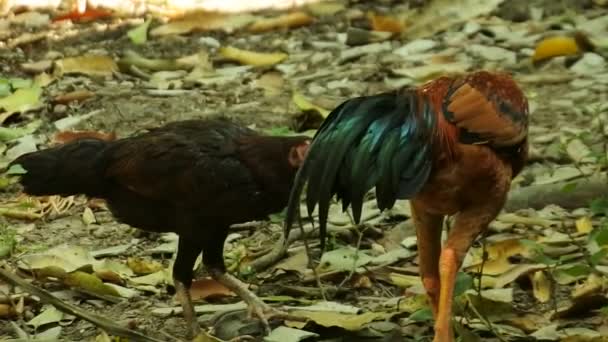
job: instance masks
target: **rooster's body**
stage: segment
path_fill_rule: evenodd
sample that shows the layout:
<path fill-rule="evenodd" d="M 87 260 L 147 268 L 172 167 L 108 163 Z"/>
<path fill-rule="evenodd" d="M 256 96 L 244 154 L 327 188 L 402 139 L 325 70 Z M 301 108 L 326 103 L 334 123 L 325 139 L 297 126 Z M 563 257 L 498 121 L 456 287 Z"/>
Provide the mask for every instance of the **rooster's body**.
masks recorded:
<path fill-rule="evenodd" d="M 291 184 L 308 146 L 308 137 L 276 137 L 264 136 L 224 119 L 174 122 L 140 135 L 114 141 L 95 139 L 82 139 L 44 150 L 26 154 L 16 159 L 12 164 L 19 164 L 27 171 L 20 180 L 25 192 L 32 195 L 68 195 L 81 194 L 106 199 L 111 210 L 118 220 L 141 229 L 158 232 L 173 231 L 179 235 L 177 256 L 173 267 L 174 285 L 181 298 L 184 312 L 192 333 L 196 335 L 200 332 L 188 290 L 191 285 L 195 260 L 202 251 L 204 264 L 215 279 L 242 297 L 263 320 L 265 312 L 272 311 L 236 278 L 226 273 L 223 258 L 223 246 L 231 224 L 266 218 L 268 214 L 282 210 L 286 205 Z"/>
<path fill-rule="evenodd" d="M 527 156 L 528 107 L 526 98 L 514 81 L 507 75 L 480 71 L 460 77 L 442 77 L 417 88 L 409 88 L 387 93 L 348 100 L 332 111 L 314 137 L 306 159 L 296 178 L 292 191 L 286 219 L 286 234 L 294 221 L 298 200 L 305 182 L 307 182 L 306 199 L 309 216 L 318 203 L 321 242 L 324 243 L 330 199 L 335 195 L 342 201 L 344 210 L 351 205 L 355 222 L 360 220 L 364 195 L 375 186 L 378 207 L 382 210 L 391 208 L 397 199 L 410 199 L 417 232 L 420 260 L 420 273 L 431 303 L 435 319 L 435 341 L 453 341 L 450 325 L 451 308 L 455 276 L 468 249 L 475 239 L 499 213 L 505 202 L 511 181 L 522 169 Z M 442 249 L 441 245 L 441 231 L 445 215 L 455 215 L 455 222 Z"/>

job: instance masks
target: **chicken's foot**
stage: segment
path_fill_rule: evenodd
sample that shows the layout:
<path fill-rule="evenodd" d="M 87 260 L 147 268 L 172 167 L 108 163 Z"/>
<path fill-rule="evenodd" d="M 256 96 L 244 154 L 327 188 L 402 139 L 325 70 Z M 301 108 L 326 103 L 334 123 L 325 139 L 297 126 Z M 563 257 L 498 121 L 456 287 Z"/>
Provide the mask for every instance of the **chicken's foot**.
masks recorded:
<path fill-rule="evenodd" d="M 180 281 L 174 278 L 174 286 L 177 295 L 181 303 L 184 317 L 188 325 L 189 332 L 191 337 L 195 340 L 198 336 L 202 334 L 201 328 L 198 323 L 197 316 L 195 312 L 190 293 L 189 289 Z"/>
<path fill-rule="evenodd" d="M 248 306 L 250 317 L 254 314 L 261 320 L 267 333 L 270 333 L 270 326 L 268 322 L 269 318 L 279 318 L 300 321 L 304 318 L 291 315 L 285 312 L 276 309 L 265 303 L 251 291 L 247 287 L 247 285 L 235 277 L 225 272 L 213 268 L 210 272 L 213 278 L 234 292 L 246 302 Z"/>

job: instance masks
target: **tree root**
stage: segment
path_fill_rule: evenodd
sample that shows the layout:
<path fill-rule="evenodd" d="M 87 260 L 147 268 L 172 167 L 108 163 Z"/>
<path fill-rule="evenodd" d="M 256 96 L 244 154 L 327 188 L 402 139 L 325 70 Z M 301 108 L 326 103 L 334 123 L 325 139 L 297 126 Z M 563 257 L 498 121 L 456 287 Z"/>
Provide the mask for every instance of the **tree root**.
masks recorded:
<path fill-rule="evenodd" d="M 47 291 L 31 284 L 6 268 L 0 268 L 0 279 L 19 287 L 25 291 L 40 298 L 44 302 L 52 305 L 61 311 L 85 320 L 113 335 L 126 338 L 133 341 L 152 342 L 160 342 L 164 341 L 155 338 L 149 337 L 140 333 L 123 327 L 116 324 L 112 321 L 106 318 L 83 310 L 74 305 L 64 302 Z"/>
<path fill-rule="evenodd" d="M 504 207 L 504 210 L 510 212 L 528 208 L 537 209 L 541 209 L 550 204 L 556 205 L 566 209 L 574 209 L 587 207 L 592 200 L 600 197 L 608 195 L 608 179 L 603 175 L 594 177 L 550 184 L 534 185 L 515 189 L 510 192 L 508 200 Z M 564 188 L 573 183 L 577 184 L 575 188 L 569 191 L 565 191 Z"/>

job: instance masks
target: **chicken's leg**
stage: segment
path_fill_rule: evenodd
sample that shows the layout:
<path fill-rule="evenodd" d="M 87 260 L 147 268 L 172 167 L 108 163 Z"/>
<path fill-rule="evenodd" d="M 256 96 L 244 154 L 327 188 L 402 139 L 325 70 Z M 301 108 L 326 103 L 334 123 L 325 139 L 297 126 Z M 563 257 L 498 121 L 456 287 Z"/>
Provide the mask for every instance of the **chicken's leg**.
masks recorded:
<path fill-rule="evenodd" d="M 180 237 L 178 244 L 177 256 L 173 268 L 173 272 L 174 286 L 178 297 L 182 306 L 183 314 L 188 326 L 190 337 L 195 338 L 201 334 L 201 330 L 199 326 L 190 293 L 190 288 L 192 281 L 194 263 L 201 251 L 201 248 L 194 244 L 192 239 Z"/>
<path fill-rule="evenodd" d="M 205 246 L 203 253 L 203 262 L 212 277 L 235 293 L 246 302 L 249 308 L 250 315 L 255 314 L 262 322 L 267 332 L 271 332 L 268 319 L 273 317 L 298 320 L 298 318 L 275 309 L 265 303 L 251 291 L 248 289 L 247 285 L 235 277 L 226 272 L 223 257 L 223 244 L 219 244 L 215 239 L 216 244 Z"/>
<path fill-rule="evenodd" d="M 431 306 L 434 318 L 437 318 L 440 290 L 439 261 L 441 250 L 441 236 L 443 224 L 443 216 L 429 213 L 425 210 L 422 204 L 415 201 L 411 201 L 413 219 L 416 230 L 418 244 L 419 262 L 419 272 Z"/>
<path fill-rule="evenodd" d="M 434 342 L 452 342 L 454 339 L 451 324 L 452 309 L 455 281 L 457 273 L 468 250 L 478 235 L 486 229 L 488 225 L 496 216 L 502 206 L 502 202 L 494 203 L 487 204 L 487 205 L 475 207 L 471 209 L 460 212 L 456 217 L 454 225 L 442 250 L 439 262 L 440 284 L 440 291 L 438 311 L 435 323 L 435 335 Z"/>

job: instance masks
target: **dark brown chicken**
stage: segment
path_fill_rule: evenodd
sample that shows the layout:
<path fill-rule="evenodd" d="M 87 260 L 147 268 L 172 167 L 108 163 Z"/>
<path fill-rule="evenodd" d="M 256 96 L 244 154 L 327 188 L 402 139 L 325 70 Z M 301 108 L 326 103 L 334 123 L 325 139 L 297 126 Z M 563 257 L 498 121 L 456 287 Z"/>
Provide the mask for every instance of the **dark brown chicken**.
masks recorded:
<path fill-rule="evenodd" d="M 195 260 L 202 250 L 204 264 L 211 275 L 246 301 L 253 312 L 268 326 L 266 314 L 280 314 L 264 303 L 240 281 L 226 272 L 223 260 L 223 246 L 230 224 L 266 218 L 268 214 L 280 211 L 286 206 L 293 179 L 307 152 L 309 141 L 308 137 L 276 137 L 260 135 L 254 131 L 222 118 L 216 119 L 174 122 L 141 135 L 114 141 L 83 139 L 52 148 L 24 155 L 11 163 L 19 164 L 27 171 L 20 180 L 25 192 L 31 195 L 66 195 L 81 194 L 106 199 L 111 210 L 117 219 L 132 226 L 150 231 L 161 232 L 173 231 L 179 235 L 178 251 L 173 270 L 174 284 L 182 303 L 184 315 L 194 336 L 200 332 L 189 293 Z"/>

